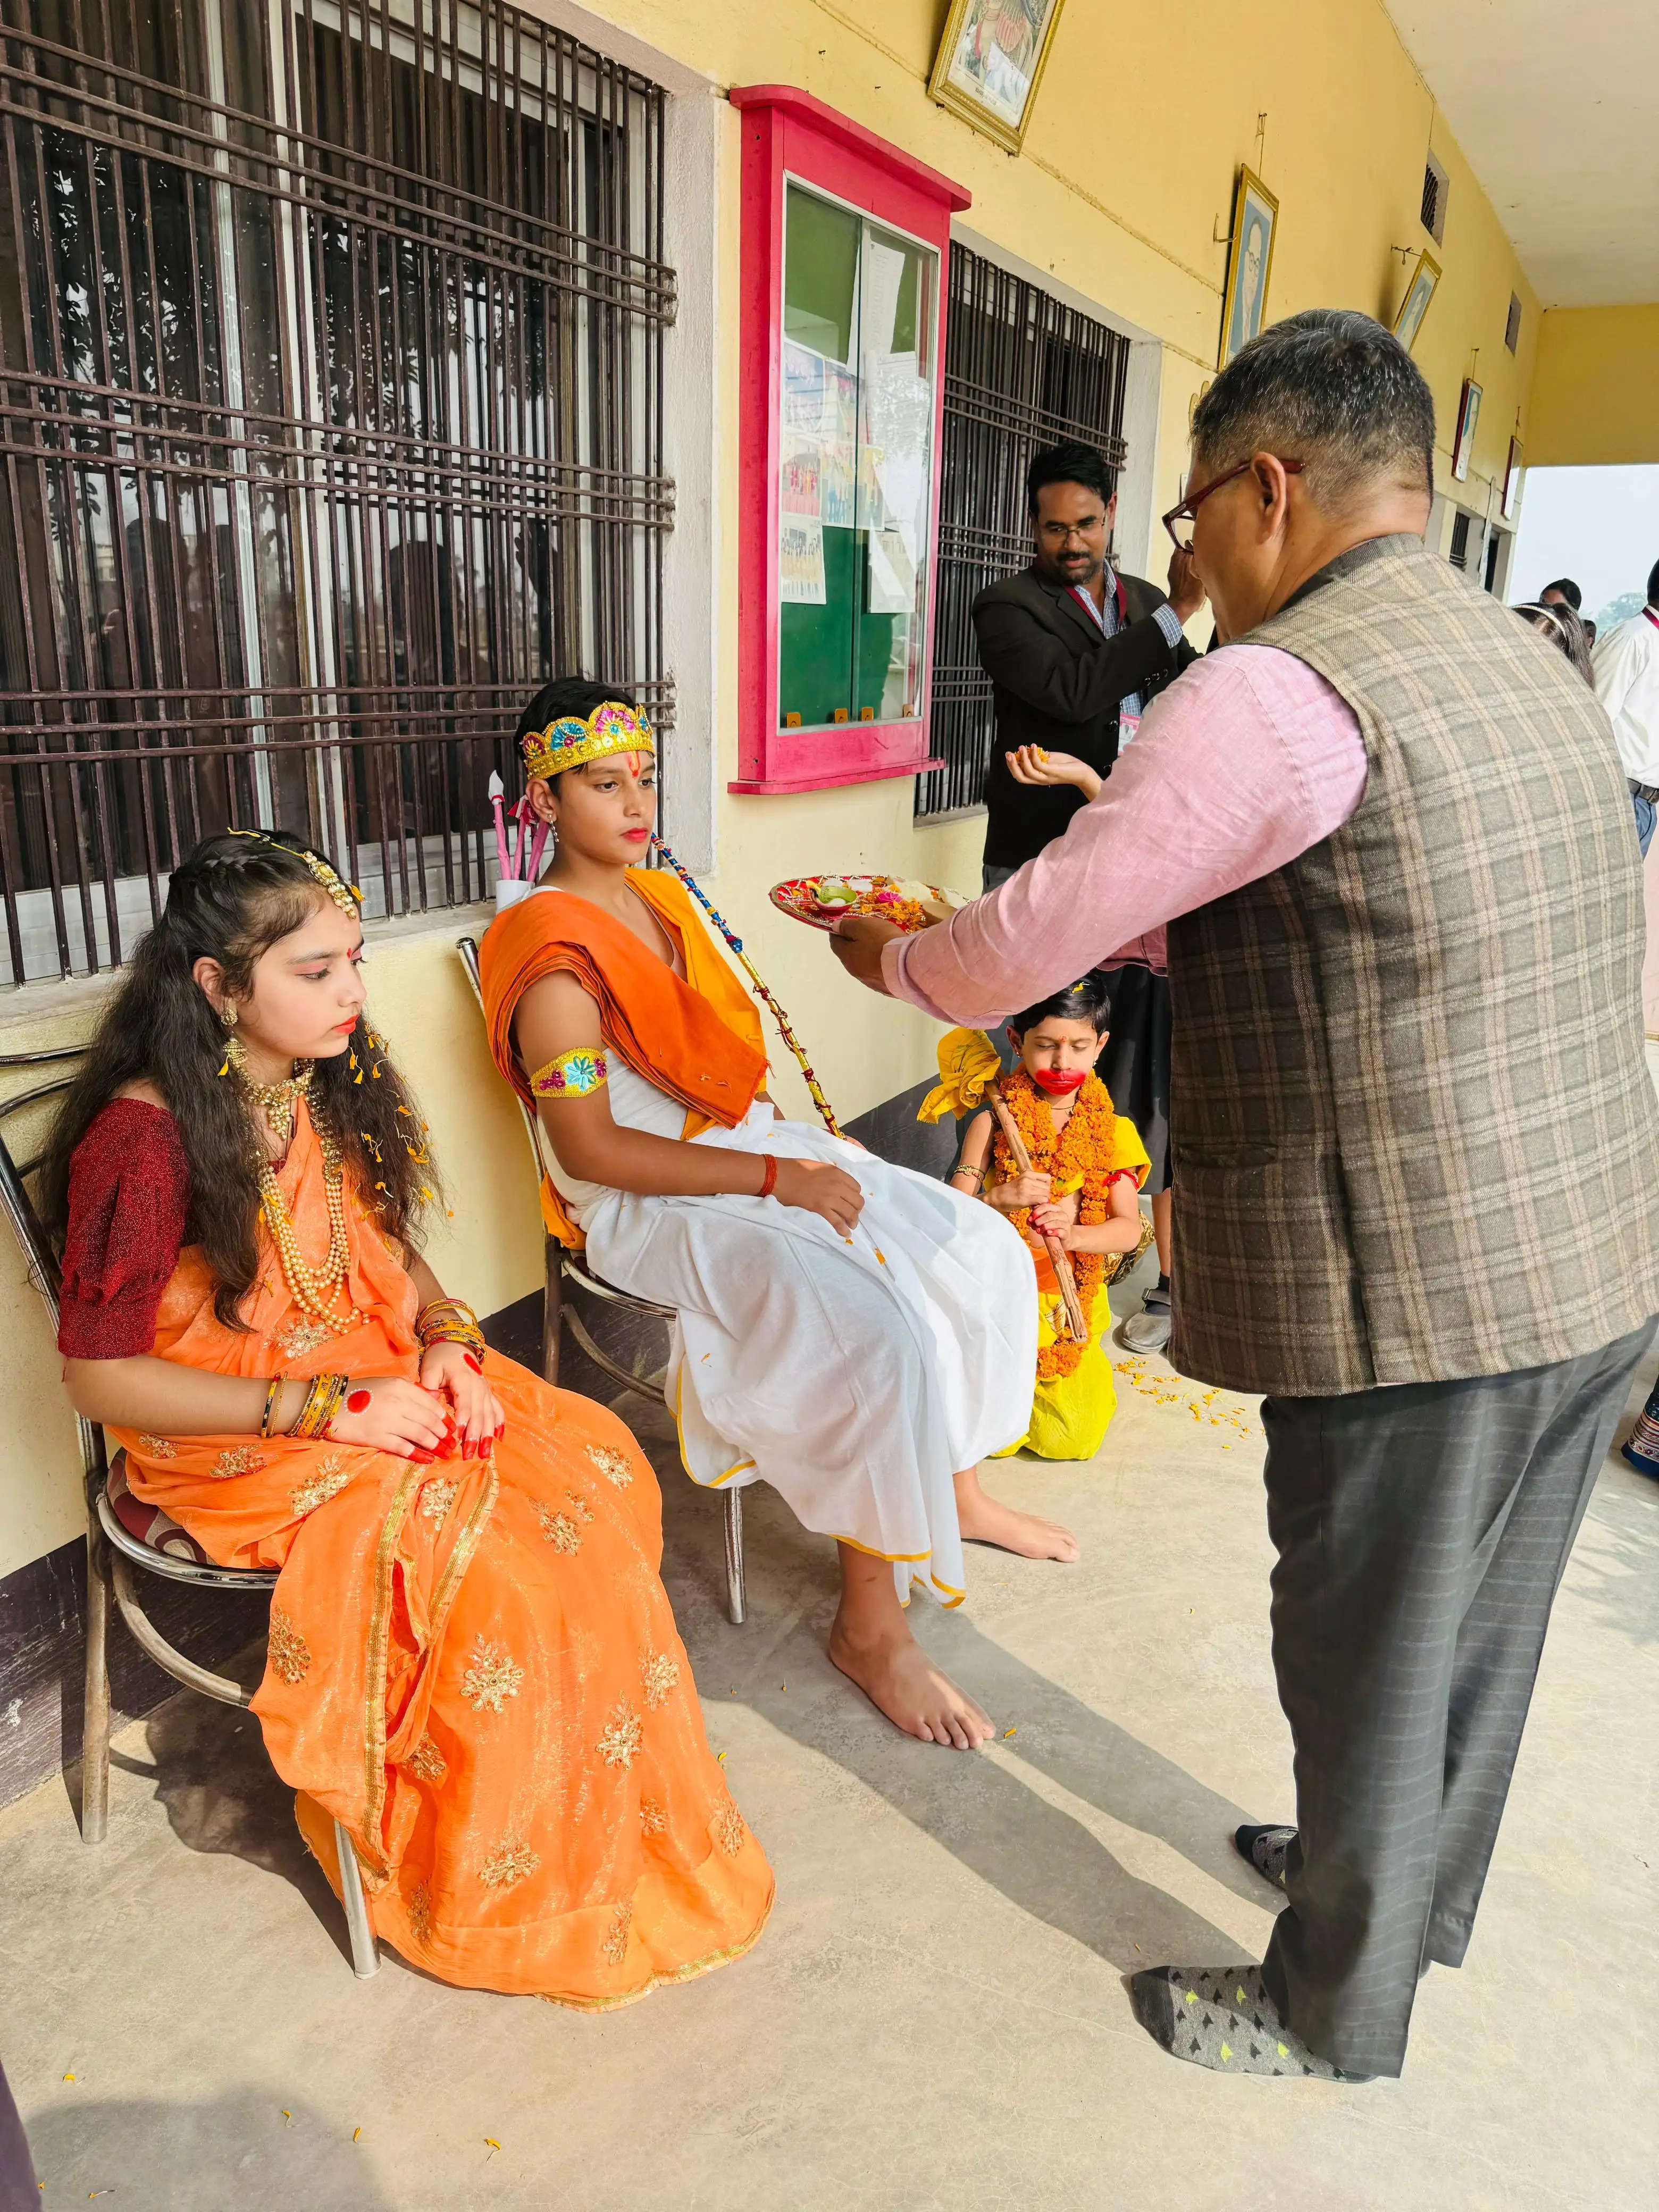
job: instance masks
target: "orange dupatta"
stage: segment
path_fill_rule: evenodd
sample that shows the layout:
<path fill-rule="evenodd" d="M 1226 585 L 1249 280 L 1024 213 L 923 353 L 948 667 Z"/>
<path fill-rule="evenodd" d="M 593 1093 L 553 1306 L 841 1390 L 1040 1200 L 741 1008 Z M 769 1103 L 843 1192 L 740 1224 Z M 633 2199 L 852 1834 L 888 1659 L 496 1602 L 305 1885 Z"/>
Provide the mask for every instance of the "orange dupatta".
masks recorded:
<path fill-rule="evenodd" d="M 481 981 L 492 1054 L 504 1076 L 533 1110 L 534 1103 L 512 1039 L 519 1001 L 532 985 L 555 972 L 573 972 L 599 1006 L 603 1037 L 635 1072 L 686 1107 L 686 1139 L 712 1126 L 735 1127 L 749 1110 L 768 1073 L 758 1012 L 699 921 L 690 896 L 675 878 L 664 872 L 629 869 L 626 880 L 681 945 L 686 972 L 684 981 L 626 927 L 589 902 L 562 891 L 538 892 L 500 914 L 484 934 L 480 954 Z M 541 1199 L 549 1230 L 573 1249 L 583 1241 L 544 1175 Z"/>

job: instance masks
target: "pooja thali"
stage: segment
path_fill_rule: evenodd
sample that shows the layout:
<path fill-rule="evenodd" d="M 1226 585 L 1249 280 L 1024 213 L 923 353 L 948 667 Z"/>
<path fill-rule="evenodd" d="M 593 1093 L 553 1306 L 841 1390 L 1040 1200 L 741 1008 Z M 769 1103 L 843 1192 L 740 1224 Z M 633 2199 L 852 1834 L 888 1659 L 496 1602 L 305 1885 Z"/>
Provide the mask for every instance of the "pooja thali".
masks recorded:
<path fill-rule="evenodd" d="M 829 932 L 845 915 L 873 915 L 894 923 L 899 929 L 912 933 L 944 920 L 970 901 L 967 895 L 916 879 L 896 878 L 883 874 L 821 874 L 782 881 L 773 887 L 769 896 L 778 908 L 810 926 Z"/>

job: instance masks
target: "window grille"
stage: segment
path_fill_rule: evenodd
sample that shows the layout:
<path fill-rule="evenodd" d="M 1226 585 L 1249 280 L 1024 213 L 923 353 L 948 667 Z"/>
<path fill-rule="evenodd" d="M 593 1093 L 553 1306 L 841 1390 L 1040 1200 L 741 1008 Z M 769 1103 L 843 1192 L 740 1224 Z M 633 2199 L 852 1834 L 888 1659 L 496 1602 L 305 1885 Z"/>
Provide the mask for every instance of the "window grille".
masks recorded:
<path fill-rule="evenodd" d="M 1522 309 L 1518 295 L 1511 294 L 1508 313 L 1504 337 L 1504 345 L 1513 354 L 1516 353 L 1521 329 Z"/>
<path fill-rule="evenodd" d="M 1430 232 L 1437 243 L 1443 243 L 1449 182 L 1448 172 L 1431 153 L 1427 156 L 1423 183 L 1420 213 L 1423 227 Z"/>
<path fill-rule="evenodd" d="M 918 780 L 916 817 L 929 818 L 981 805 L 994 726 L 990 680 L 979 664 L 971 619 L 972 601 L 983 586 L 1027 565 L 1032 554 L 1024 478 L 1031 456 L 1045 447 L 1074 440 L 1096 447 L 1114 471 L 1121 471 L 1128 453 L 1121 434 L 1129 342 L 1116 332 L 957 244 L 951 249 L 945 373 L 942 468 L 931 714 L 931 750 L 947 764 Z"/>
<path fill-rule="evenodd" d="M 1473 517 L 1468 511 L 1459 509 L 1455 516 L 1449 557 L 1450 564 L 1461 569 L 1468 568 L 1470 533 Z"/>
<path fill-rule="evenodd" d="M 380 914 L 462 902 L 486 894 L 494 865 L 485 788 L 526 695 L 553 672 L 581 670 L 632 684 L 661 726 L 673 721 L 662 642 L 663 551 L 673 499 L 663 463 L 663 343 L 676 295 L 663 256 L 663 94 L 648 82 L 509 6 L 408 0 L 0 0 L 0 881 L 11 981 L 113 965 L 158 909 L 167 872 L 200 836 L 227 826 L 289 826 L 331 848 Z"/>

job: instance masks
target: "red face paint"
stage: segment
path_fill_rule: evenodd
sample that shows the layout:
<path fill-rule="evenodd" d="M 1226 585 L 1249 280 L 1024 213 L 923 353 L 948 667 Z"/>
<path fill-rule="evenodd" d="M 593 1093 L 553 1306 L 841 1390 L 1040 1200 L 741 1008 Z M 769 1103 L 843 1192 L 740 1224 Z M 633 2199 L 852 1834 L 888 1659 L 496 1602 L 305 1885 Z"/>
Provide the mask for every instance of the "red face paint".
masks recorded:
<path fill-rule="evenodd" d="M 347 1410 L 354 1414 L 365 1411 L 370 1406 L 372 1395 L 368 1389 L 359 1389 L 349 1393 L 345 1401 Z"/>
<path fill-rule="evenodd" d="M 1042 1091 L 1052 1096 L 1066 1096 L 1079 1090 L 1087 1079 L 1088 1070 L 1066 1072 L 1053 1069 L 1036 1069 L 1030 1071 L 1032 1079 Z"/>

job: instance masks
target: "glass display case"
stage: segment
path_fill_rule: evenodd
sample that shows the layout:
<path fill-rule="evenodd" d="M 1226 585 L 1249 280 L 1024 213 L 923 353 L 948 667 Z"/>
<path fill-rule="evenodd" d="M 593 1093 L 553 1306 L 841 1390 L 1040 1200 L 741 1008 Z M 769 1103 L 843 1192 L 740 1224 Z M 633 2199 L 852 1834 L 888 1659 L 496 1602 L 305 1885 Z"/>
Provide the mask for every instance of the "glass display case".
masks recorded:
<path fill-rule="evenodd" d="M 927 767 L 927 696 L 940 402 L 941 276 L 951 209 L 966 203 L 957 188 L 805 94 L 762 87 L 731 95 L 745 106 L 744 385 L 740 775 L 735 791 L 799 790 L 918 772 Z"/>

